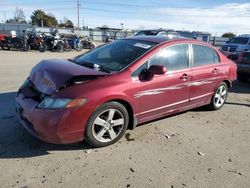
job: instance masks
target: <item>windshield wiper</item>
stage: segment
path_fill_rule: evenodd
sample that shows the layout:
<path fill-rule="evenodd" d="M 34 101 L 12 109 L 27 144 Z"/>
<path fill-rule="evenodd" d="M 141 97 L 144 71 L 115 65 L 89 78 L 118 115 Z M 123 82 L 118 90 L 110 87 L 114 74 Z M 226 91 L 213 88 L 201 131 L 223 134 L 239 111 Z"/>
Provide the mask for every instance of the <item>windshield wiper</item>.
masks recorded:
<path fill-rule="evenodd" d="M 73 59 L 66 59 L 71 62 L 76 63 Z"/>

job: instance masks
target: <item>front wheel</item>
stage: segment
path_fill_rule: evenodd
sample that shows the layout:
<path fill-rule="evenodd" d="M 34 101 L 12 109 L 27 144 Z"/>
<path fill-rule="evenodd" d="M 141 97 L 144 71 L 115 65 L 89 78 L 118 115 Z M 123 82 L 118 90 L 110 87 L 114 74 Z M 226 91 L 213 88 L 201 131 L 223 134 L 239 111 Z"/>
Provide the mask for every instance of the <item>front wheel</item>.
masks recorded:
<path fill-rule="evenodd" d="M 85 138 L 86 142 L 95 147 L 102 147 L 110 145 L 118 141 L 124 134 L 128 126 L 129 120 L 129 116 L 127 111 L 125 107 L 121 104 L 117 102 L 107 102 L 109 103 L 105 103 L 101 106 L 96 109 L 91 116 L 86 126 L 85 131 Z"/>
<path fill-rule="evenodd" d="M 83 47 L 79 42 L 78 44 L 76 44 L 75 49 L 76 51 L 80 51 L 84 48 Z"/>
<path fill-rule="evenodd" d="M 222 82 L 217 88 L 213 96 L 209 107 L 210 107 L 211 110 L 219 110 L 224 104 L 226 100 L 228 93 L 228 87 L 226 83 L 224 82 Z"/>
<path fill-rule="evenodd" d="M 30 50 L 30 46 L 27 44 L 23 46 L 20 48 L 21 51 L 25 51 L 26 52 Z"/>

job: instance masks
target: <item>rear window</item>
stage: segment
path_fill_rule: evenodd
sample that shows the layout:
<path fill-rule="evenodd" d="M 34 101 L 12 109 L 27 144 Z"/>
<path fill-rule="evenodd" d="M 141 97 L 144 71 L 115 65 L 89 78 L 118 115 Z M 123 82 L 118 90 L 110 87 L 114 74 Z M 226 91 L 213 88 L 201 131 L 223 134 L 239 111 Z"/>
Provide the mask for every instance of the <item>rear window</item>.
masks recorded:
<path fill-rule="evenodd" d="M 243 37 L 235 37 L 237 38 L 232 38 L 229 42 L 229 43 L 236 44 L 247 44 L 249 40 L 249 38 Z"/>

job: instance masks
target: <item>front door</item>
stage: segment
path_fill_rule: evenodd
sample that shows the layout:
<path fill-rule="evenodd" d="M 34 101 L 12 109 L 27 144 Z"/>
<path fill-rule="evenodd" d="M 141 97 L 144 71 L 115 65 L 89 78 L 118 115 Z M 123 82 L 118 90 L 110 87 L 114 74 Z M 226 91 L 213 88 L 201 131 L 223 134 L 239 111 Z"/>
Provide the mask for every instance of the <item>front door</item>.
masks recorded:
<path fill-rule="evenodd" d="M 134 98 L 136 99 L 140 109 L 139 116 L 139 123 L 155 119 L 163 116 L 176 110 L 180 109 L 188 105 L 189 100 L 191 79 L 192 76 L 189 67 L 189 44 L 182 44 L 168 47 L 163 49 L 155 55 L 151 57 L 147 63 L 147 67 L 150 67 L 150 65 L 164 65 L 167 69 L 167 73 L 163 75 L 157 75 L 151 80 L 136 80 L 136 84 L 138 85 L 137 90 L 134 94 Z"/>

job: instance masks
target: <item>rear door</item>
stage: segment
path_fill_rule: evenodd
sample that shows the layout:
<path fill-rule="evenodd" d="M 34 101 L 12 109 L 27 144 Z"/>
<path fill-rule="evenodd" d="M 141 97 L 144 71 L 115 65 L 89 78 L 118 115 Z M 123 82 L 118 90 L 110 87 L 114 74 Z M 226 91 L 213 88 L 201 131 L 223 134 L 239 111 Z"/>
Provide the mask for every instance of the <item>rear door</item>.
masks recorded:
<path fill-rule="evenodd" d="M 134 97 L 140 109 L 139 118 L 141 122 L 149 121 L 150 120 L 161 117 L 172 111 L 180 109 L 184 107 L 188 104 L 190 91 L 191 77 L 191 71 L 189 67 L 189 53 L 190 49 L 188 44 L 177 44 L 163 49 L 155 55 L 150 58 L 148 62 L 136 71 L 135 73 L 139 73 L 143 67 L 148 67 L 152 65 L 164 65 L 167 69 L 167 73 L 163 75 L 156 75 L 153 79 L 149 81 L 143 80 L 139 80 L 137 74 L 132 75 L 136 77 L 136 86 Z"/>
<path fill-rule="evenodd" d="M 221 63 L 220 62 L 219 56 L 215 50 L 207 46 L 198 44 L 192 44 L 193 53 L 192 58 L 192 76 L 193 74 L 192 80 L 190 98 L 190 103 L 193 104 L 198 104 L 198 105 L 203 103 L 208 102 L 213 94 L 215 89 L 219 83 L 221 79 L 224 74 L 223 64 Z"/>

